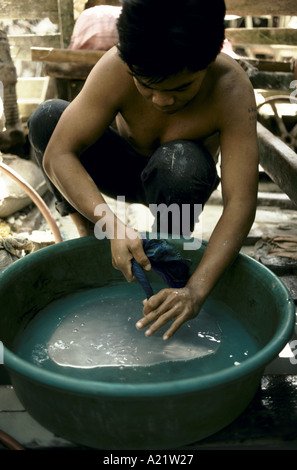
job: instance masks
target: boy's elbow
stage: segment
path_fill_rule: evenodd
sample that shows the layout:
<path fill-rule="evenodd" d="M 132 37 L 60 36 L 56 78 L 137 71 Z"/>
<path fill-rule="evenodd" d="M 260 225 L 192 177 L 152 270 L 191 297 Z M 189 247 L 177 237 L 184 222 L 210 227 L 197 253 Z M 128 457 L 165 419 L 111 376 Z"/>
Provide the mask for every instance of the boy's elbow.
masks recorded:
<path fill-rule="evenodd" d="M 43 165 L 43 169 L 46 174 L 49 178 L 51 178 L 53 173 L 52 163 L 52 159 L 50 153 L 46 151 L 44 155 L 42 165 Z"/>

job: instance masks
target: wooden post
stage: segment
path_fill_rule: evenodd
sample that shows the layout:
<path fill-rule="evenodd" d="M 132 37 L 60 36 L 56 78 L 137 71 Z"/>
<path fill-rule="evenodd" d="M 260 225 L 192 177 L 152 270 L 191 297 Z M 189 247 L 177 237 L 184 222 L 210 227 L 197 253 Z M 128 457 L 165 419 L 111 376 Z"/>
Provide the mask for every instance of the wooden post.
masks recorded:
<path fill-rule="evenodd" d="M 74 25 L 74 11 L 73 0 L 57 0 L 58 4 L 59 20 L 59 24 L 61 35 L 61 48 L 66 48 L 69 46 Z"/>
<path fill-rule="evenodd" d="M 279 187 L 283 192 L 287 194 L 292 201 L 297 205 L 297 187 L 296 183 L 297 179 L 297 156 L 295 152 L 277 137 L 275 136 L 260 123 L 258 122 L 257 127 L 260 151 L 260 163 L 264 170 Z"/>

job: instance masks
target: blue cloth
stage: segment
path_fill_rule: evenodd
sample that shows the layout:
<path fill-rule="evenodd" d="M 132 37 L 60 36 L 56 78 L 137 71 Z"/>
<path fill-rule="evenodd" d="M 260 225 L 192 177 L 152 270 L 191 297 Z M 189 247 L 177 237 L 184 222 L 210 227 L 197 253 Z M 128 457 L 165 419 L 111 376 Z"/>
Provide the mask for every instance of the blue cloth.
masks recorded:
<path fill-rule="evenodd" d="M 149 259 L 152 267 L 165 281 L 170 287 L 175 287 L 177 288 L 184 287 L 189 278 L 189 269 L 191 264 L 191 260 L 182 257 L 178 250 L 167 242 L 166 240 L 156 240 L 158 239 L 149 240 L 144 238 L 143 243 L 144 251 Z M 154 293 L 145 272 L 139 264 L 133 258 L 132 263 L 132 271 L 135 276 L 143 288 L 147 297 L 150 298 Z"/>

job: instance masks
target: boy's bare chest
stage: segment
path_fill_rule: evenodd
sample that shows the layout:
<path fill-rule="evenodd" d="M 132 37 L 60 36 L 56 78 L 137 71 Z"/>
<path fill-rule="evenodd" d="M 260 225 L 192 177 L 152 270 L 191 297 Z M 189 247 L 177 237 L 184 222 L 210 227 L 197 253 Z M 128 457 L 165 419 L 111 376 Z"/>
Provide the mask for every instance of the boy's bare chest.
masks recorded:
<path fill-rule="evenodd" d="M 117 123 L 118 131 L 129 143 L 136 151 L 149 157 L 162 144 L 173 140 L 182 139 L 194 140 L 198 141 L 206 138 L 216 130 L 213 118 L 207 109 L 203 108 L 183 111 L 169 115 L 158 112 L 147 110 L 146 108 L 138 109 L 131 110 L 133 111 L 117 115 Z"/>

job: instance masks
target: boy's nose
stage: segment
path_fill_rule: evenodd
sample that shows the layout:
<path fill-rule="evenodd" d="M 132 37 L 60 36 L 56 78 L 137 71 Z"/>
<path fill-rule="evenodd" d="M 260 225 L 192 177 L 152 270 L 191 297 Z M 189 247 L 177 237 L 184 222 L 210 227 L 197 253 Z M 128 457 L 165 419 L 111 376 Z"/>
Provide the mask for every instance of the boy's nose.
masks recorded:
<path fill-rule="evenodd" d="M 170 106 L 174 104 L 174 97 L 171 95 L 167 93 L 163 93 L 154 91 L 153 95 L 152 96 L 152 100 L 153 104 L 154 104 L 161 107 L 168 106 Z"/>

